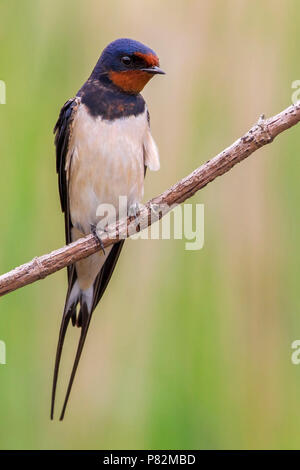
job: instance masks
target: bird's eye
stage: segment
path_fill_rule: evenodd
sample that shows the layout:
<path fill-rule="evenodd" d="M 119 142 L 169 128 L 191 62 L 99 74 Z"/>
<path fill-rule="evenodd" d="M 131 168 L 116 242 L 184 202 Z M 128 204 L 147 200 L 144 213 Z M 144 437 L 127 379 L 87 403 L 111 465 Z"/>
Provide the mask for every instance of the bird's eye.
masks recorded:
<path fill-rule="evenodd" d="M 132 63 L 132 59 L 128 56 L 124 56 L 121 58 L 121 62 L 126 66 L 128 66 Z"/>

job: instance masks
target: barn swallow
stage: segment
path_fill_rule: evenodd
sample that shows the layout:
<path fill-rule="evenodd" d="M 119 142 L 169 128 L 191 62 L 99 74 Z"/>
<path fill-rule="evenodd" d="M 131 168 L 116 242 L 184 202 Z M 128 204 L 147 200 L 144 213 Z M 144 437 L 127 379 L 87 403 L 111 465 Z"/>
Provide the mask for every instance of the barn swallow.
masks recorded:
<path fill-rule="evenodd" d="M 89 78 L 80 89 L 74 98 L 67 101 L 61 109 L 54 131 L 55 135 L 56 159 L 61 206 L 65 220 L 65 232 L 67 244 L 94 232 L 98 222 L 97 209 L 101 203 L 114 205 L 117 215 L 119 210 L 119 196 L 125 197 L 127 213 L 132 214 L 142 199 L 144 190 L 144 179 L 146 168 L 154 171 L 160 168 L 158 149 L 150 133 L 149 113 L 145 102 L 140 93 L 149 80 L 156 74 L 165 74 L 160 68 L 157 54 L 148 47 L 137 41 L 129 39 L 119 39 L 106 46 Z M 51 406 L 51 419 L 53 419 L 56 388 L 60 362 L 66 332 L 70 321 L 81 329 L 77 350 L 60 418 L 64 418 L 65 411 L 93 312 L 104 293 L 112 274 L 124 243 L 123 239 L 112 246 L 68 267 L 68 287 L 59 336 L 55 362 Z"/>

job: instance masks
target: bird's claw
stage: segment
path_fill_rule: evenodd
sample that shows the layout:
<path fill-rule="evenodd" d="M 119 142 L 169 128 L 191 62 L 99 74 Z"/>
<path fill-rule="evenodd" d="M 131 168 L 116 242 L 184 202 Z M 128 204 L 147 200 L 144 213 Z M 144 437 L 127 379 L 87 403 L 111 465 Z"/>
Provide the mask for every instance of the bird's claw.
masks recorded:
<path fill-rule="evenodd" d="M 270 134 L 267 123 L 267 121 L 264 114 L 261 114 L 258 120 L 257 125 L 261 130 L 263 134 L 263 138 L 266 142 L 270 142 L 274 139 L 273 138 Z"/>
<path fill-rule="evenodd" d="M 261 114 L 258 120 L 257 124 L 263 131 L 264 129 L 265 119 L 265 115 L 263 114 Z"/>
<path fill-rule="evenodd" d="M 138 217 L 140 213 L 140 209 L 142 206 L 141 207 L 139 203 L 135 203 L 131 205 L 130 205 L 128 209 L 127 213 L 129 217 Z"/>
<path fill-rule="evenodd" d="M 102 239 L 101 238 L 98 234 L 97 230 L 97 226 L 94 224 L 90 224 L 91 230 L 91 232 L 95 238 L 99 241 L 101 249 L 104 255 L 106 254 L 105 251 Z M 105 228 L 103 231 L 105 232 Z"/>
<path fill-rule="evenodd" d="M 152 213 L 157 217 L 159 218 L 160 212 L 160 206 L 159 204 L 151 203 L 149 204 L 150 212 Z"/>

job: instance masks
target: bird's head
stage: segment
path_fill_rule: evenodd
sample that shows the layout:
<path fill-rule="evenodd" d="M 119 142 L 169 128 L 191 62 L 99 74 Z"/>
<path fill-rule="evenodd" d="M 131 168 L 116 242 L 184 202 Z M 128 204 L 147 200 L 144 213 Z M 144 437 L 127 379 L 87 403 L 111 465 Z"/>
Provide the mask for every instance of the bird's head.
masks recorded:
<path fill-rule="evenodd" d="M 108 80 L 124 92 L 132 94 L 136 94 L 140 92 L 151 78 L 156 74 L 165 74 L 159 67 L 159 60 L 156 54 L 153 50 L 139 42 L 131 39 L 118 39 L 109 44 L 103 51 L 93 72 L 91 78 L 102 80 Z"/>

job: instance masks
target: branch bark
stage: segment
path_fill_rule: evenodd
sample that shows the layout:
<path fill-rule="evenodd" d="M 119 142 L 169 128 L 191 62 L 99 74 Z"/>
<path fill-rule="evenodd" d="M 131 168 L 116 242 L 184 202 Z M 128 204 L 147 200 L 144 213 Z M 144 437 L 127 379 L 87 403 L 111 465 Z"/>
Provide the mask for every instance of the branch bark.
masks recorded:
<path fill-rule="evenodd" d="M 300 103 L 287 108 L 278 114 L 266 120 L 262 116 L 257 123 L 243 136 L 236 141 L 232 145 L 179 181 L 167 190 L 147 203 L 142 209 L 139 216 L 139 223 L 141 231 L 174 207 L 189 198 L 217 177 L 229 171 L 232 167 L 246 158 L 261 147 L 273 141 L 275 137 L 300 121 Z M 93 235 L 89 235 L 70 244 L 43 256 L 37 257 L 31 261 L 16 268 L 0 277 L 0 296 L 43 278 L 96 252 L 101 249 L 98 239 Z M 109 226 L 101 238 L 104 248 L 116 242 L 121 238 L 128 238 L 128 225 L 133 222 L 132 217 L 120 221 L 116 224 Z M 164 207 L 163 211 L 158 214 L 152 209 L 158 205 Z"/>

